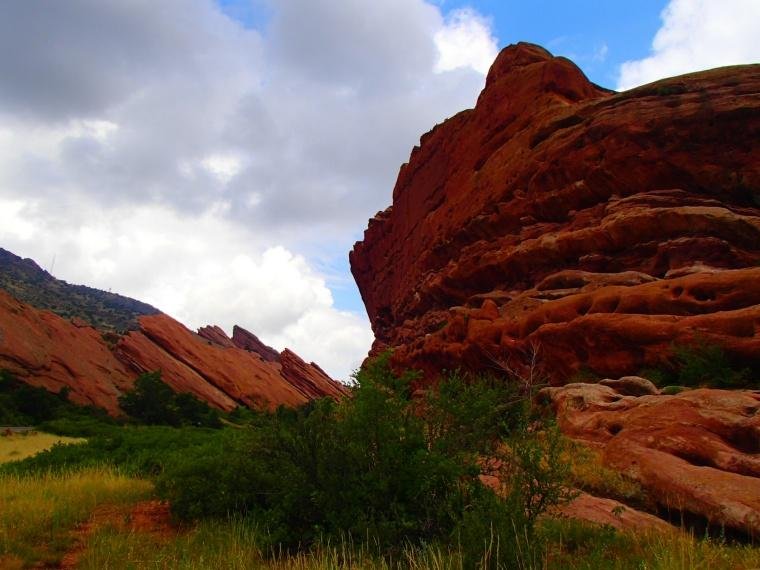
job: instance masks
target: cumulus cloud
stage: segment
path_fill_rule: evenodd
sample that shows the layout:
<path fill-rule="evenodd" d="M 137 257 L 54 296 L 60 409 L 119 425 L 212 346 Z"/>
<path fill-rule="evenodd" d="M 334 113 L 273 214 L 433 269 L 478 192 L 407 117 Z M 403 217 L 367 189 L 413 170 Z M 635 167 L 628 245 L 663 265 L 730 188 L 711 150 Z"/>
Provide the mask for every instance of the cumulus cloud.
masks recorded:
<path fill-rule="evenodd" d="M 617 89 L 624 90 L 663 78 L 695 71 L 733 64 L 756 63 L 760 60 L 760 43 L 757 39 L 760 19 L 760 3 L 755 0 L 671 0 L 660 16 L 663 22 L 652 43 L 652 53 L 648 58 L 622 63 Z"/>
<path fill-rule="evenodd" d="M 291 0 L 268 3 L 268 23 L 258 29 L 234 20 L 211 0 L 75 0 L 51 3 L 34 0 L 11 0 L 0 5 L 0 246 L 45 263 L 56 255 L 56 273 L 66 279 L 120 292 L 156 305 L 192 327 L 214 322 L 228 329 L 237 322 L 279 348 L 287 345 L 343 379 L 366 353 L 372 340 L 366 316 L 337 309 L 330 290 L 332 279 L 316 268 L 345 255 L 372 215 L 389 204 L 397 171 L 422 132 L 474 102 L 496 50 L 489 22 L 471 9 L 444 16 L 439 7 L 423 0 Z"/>
<path fill-rule="evenodd" d="M 498 52 L 497 41 L 492 35 L 490 22 L 472 9 L 465 8 L 454 11 L 449 15 L 445 26 L 436 32 L 434 38 L 438 53 L 438 59 L 434 70 L 441 72 L 470 67 L 484 74 L 488 71 Z"/>

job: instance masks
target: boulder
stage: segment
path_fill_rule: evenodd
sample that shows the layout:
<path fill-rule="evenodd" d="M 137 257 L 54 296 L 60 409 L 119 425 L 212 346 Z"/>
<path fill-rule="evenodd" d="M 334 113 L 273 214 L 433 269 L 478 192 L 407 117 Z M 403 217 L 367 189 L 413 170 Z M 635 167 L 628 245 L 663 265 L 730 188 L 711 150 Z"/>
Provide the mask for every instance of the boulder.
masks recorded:
<path fill-rule="evenodd" d="M 559 427 L 570 437 L 600 446 L 604 465 L 639 482 L 650 497 L 658 503 L 664 512 L 697 517 L 716 527 L 725 527 L 756 537 L 760 531 L 760 393 L 751 391 L 734 391 L 703 389 L 687 390 L 675 395 L 626 396 L 605 385 L 576 383 L 560 387 L 545 388 L 539 392 L 538 399 L 551 405 L 557 416 Z"/>

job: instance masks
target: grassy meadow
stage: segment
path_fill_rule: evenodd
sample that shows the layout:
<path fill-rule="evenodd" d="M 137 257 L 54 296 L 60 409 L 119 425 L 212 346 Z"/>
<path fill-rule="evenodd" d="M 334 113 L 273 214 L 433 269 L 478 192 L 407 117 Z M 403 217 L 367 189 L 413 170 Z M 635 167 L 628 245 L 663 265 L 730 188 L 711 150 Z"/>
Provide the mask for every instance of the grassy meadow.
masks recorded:
<path fill-rule="evenodd" d="M 99 506 L 108 505 L 115 508 L 124 507 L 151 496 L 152 486 L 147 480 L 126 477 L 106 468 L 58 474 L 21 476 L 13 474 L 0 474 L 0 568 L 23 568 L 57 564 L 74 543 L 76 527 L 87 521 Z"/>

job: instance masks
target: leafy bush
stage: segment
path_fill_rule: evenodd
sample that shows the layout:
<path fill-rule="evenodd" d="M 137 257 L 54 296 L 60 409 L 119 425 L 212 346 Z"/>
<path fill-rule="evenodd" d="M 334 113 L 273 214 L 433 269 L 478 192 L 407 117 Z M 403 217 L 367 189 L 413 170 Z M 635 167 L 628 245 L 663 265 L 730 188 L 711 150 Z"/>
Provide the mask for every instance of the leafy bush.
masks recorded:
<path fill-rule="evenodd" d="M 649 379 L 657 385 L 662 386 L 696 387 L 705 386 L 728 389 L 747 388 L 753 384 L 749 369 L 741 367 L 727 355 L 723 347 L 712 343 L 702 338 L 696 338 L 693 342 L 686 344 L 672 344 L 670 359 L 658 368 L 641 370 L 640 375 Z"/>
<path fill-rule="evenodd" d="M 203 402 L 188 393 L 176 393 L 166 384 L 162 381 L 160 371 L 145 373 L 138 377 L 132 390 L 127 392 L 119 398 L 119 405 L 125 413 L 142 423 L 150 425 L 167 425 L 172 426 L 189 425 L 199 427 L 221 427 L 219 413 Z"/>
<path fill-rule="evenodd" d="M 706 385 L 725 388 L 737 388 L 746 386 L 749 381 L 749 369 L 740 369 L 728 358 L 723 347 L 699 339 L 690 345 L 677 345 L 673 347 L 674 359 L 676 364 L 677 374 L 676 385 L 685 386 L 695 386 Z"/>
<path fill-rule="evenodd" d="M 294 549 L 322 539 L 337 540 L 349 536 L 358 541 L 370 537 L 381 547 L 390 549 L 458 537 L 469 542 L 486 531 L 477 522 L 486 511 L 507 539 L 517 527 L 522 535 L 531 536 L 537 515 L 563 499 L 558 435 L 553 431 L 539 438 L 527 430 L 526 407 L 508 383 L 453 375 L 423 398 L 412 398 L 413 374 L 393 375 L 386 355 L 359 371 L 353 396 L 338 403 L 326 399 L 295 410 L 279 409 L 276 414 L 255 416 L 249 429 L 241 430 L 223 446 L 205 446 L 201 457 L 177 454 L 158 479 L 157 491 L 171 502 L 175 515 L 187 519 L 241 515 L 257 520 L 268 532 L 268 543 Z M 480 482 L 485 457 L 498 457 L 508 499 L 502 500 Z M 503 437 L 513 435 L 507 447 L 502 444 Z"/>
<path fill-rule="evenodd" d="M 109 422 L 107 414 L 102 410 L 92 407 L 73 404 L 68 399 L 69 391 L 65 387 L 57 394 L 52 393 L 45 389 L 29 385 L 19 380 L 7 371 L 0 371 L 0 425 L 43 425 L 48 422 L 61 419 L 72 421 L 84 419 L 100 422 Z M 81 435 L 79 434 L 61 434 L 65 435 Z"/>

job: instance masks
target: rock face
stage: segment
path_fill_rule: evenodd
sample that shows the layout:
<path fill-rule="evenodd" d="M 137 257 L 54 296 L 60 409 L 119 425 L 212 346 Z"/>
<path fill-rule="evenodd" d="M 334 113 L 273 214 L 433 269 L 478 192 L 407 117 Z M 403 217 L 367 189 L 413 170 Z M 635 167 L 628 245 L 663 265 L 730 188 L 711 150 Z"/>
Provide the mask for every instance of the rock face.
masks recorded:
<path fill-rule="evenodd" d="M 571 437 L 603 448 L 603 462 L 609 467 L 637 480 L 666 513 L 694 515 L 716 526 L 723 526 L 756 536 L 760 533 L 760 392 L 702 389 L 685 391 L 677 395 L 655 395 L 629 396 L 601 384 L 569 384 L 562 387 L 544 388 L 537 398 L 552 405 L 562 431 Z"/>
<path fill-rule="evenodd" d="M 73 402 L 98 406 L 115 415 L 119 413 L 118 397 L 131 387 L 139 373 L 160 370 L 165 382 L 178 392 L 188 392 L 222 410 L 230 410 L 240 405 L 261 409 L 272 409 L 280 405 L 295 406 L 316 398 L 327 397 L 339 398 L 347 393 L 346 387 L 333 380 L 314 363 L 307 363 L 287 348 L 281 355 L 244 329 L 236 327 L 233 339 L 229 338 L 220 327 L 205 327 L 194 333 L 172 318 L 160 312 L 135 317 L 135 329 L 119 335 L 110 326 L 106 331 L 96 329 L 80 317 L 65 318 L 22 302 L 0 289 L 0 369 L 9 371 L 20 379 L 55 392 L 67 387 Z"/>
<path fill-rule="evenodd" d="M 393 346 L 396 364 L 420 368 L 432 376 L 445 367 L 491 368 L 495 362 L 524 361 L 538 345 L 552 382 L 560 385 L 581 368 L 615 379 L 658 364 L 674 343 L 688 343 L 696 336 L 721 346 L 744 365 L 760 370 L 760 145 L 760 65 L 729 67 L 668 79 L 618 94 L 591 84 L 573 63 L 530 44 L 518 44 L 504 49 L 495 61 L 475 108 L 459 113 L 423 136 L 399 174 L 391 207 L 375 216 L 349 258 L 376 336 L 374 352 Z"/>
<path fill-rule="evenodd" d="M 607 525 L 619 530 L 654 531 L 661 533 L 667 533 L 674 532 L 675 528 L 663 520 L 651 514 L 640 511 L 615 500 L 593 496 L 586 493 L 579 493 L 579 495 L 570 502 L 552 510 L 550 514 L 555 517 L 579 520 L 601 525 Z"/>

